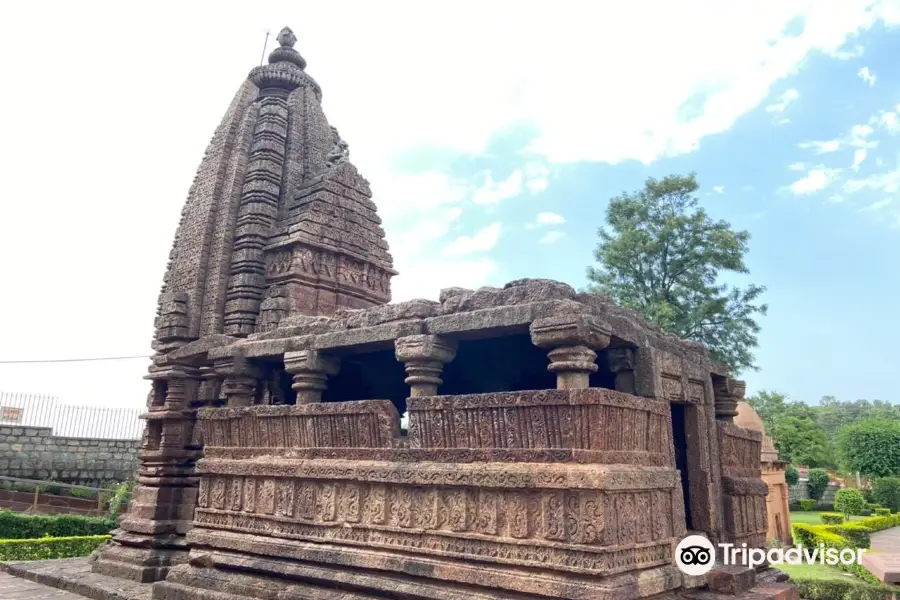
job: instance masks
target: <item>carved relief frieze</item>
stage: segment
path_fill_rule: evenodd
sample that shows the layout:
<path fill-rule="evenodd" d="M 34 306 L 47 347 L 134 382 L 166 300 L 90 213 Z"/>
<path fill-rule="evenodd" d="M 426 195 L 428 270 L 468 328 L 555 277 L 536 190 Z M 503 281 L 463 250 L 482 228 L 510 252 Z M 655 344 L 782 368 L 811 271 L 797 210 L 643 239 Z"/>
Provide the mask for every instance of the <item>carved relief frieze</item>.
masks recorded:
<path fill-rule="evenodd" d="M 485 560 L 523 564 L 542 562 L 545 567 L 589 573 L 602 573 L 668 559 L 673 530 L 671 522 L 673 489 L 611 492 L 599 490 L 515 490 L 310 480 L 204 475 L 195 526 L 211 528 L 236 528 L 251 533 L 317 541 L 360 543 L 367 540 L 376 546 L 442 555 L 466 554 Z M 226 490 L 245 499 L 240 509 L 232 508 L 221 494 Z M 617 556 L 618 548 L 643 548 L 636 556 Z"/>

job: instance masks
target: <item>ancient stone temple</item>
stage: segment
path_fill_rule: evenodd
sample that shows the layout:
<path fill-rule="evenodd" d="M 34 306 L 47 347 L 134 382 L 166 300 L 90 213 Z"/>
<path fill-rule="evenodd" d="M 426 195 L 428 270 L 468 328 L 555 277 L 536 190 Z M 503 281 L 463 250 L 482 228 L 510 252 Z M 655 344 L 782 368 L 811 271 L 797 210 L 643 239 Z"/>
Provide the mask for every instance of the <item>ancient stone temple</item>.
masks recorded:
<path fill-rule="evenodd" d="M 734 423 L 742 428 L 760 432 L 763 436 L 761 459 L 762 478 L 766 483 L 768 488 L 767 503 L 767 538 L 770 542 L 774 540 L 785 546 L 793 545 L 790 520 L 789 503 L 789 490 L 785 477 L 787 462 L 779 460 L 772 438 L 766 435 L 764 425 L 760 417 L 748 402 L 742 400 L 738 405 Z"/>
<path fill-rule="evenodd" d="M 689 531 L 712 539 L 762 547 L 766 541 L 766 485 L 759 476 L 762 434 L 731 423 L 744 388 L 700 346 L 663 333 L 599 295 L 581 293 L 553 280 L 519 280 L 500 288 L 444 289 L 439 299 L 389 303 L 392 262 L 368 184 L 349 160 L 348 147 L 322 113 L 322 94 L 285 28 L 268 63 L 249 72 L 208 148 L 182 214 L 160 298 L 139 480 L 133 503 L 112 541 L 93 558 L 94 575 L 151 583 L 156 600 L 321 599 L 623 599 L 678 594 L 702 586 L 735 593 L 756 585 L 754 572 L 689 579 L 674 566 L 674 546 Z M 782 589 L 755 587 L 754 596 L 790 598 Z M 400 415 L 409 411 L 408 431 L 400 428 Z"/>

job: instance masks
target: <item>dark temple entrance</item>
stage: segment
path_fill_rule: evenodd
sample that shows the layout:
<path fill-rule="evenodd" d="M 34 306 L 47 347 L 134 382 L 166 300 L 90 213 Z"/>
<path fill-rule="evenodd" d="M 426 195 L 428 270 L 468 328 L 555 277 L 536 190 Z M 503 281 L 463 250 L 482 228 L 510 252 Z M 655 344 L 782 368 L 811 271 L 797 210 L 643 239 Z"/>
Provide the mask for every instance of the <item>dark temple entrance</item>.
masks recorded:
<path fill-rule="evenodd" d="M 673 442 L 676 462 L 676 468 L 680 471 L 681 485 L 683 493 L 684 503 L 685 522 L 687 530 L 693 530 L 693 525 L 691 513 L 690 489 L 688 475 L 688 458 L 686 416 L 687 405 L 683 404 L 671 403 L 670 406 L 672 421 Z"/>

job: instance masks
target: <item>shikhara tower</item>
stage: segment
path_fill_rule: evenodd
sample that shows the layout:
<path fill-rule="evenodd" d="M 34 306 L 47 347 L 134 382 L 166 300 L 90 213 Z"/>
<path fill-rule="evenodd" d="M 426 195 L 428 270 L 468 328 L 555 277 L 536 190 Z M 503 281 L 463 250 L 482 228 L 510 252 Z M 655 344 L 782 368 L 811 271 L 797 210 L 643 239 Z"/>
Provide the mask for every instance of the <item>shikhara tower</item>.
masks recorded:
<path fill-rule="evenodd" d="M 294 47 L 297 38 L 287 26 L 276 36 L 279 46 L 270 54 L 268 64 L 253 69 L 236 94 L 205 153 L 183 209 L 164 278 L 153 344 L 156 353 L 149 377 L 153 382 L 139 483 L 133 506 L 111 548 L 104 551 L 96 569 L 111 574 L 126 574 L 143 581 L 164 577 L 167 565 L 184 560 L 184 533 L 189 526 L 197 486 L 192 467 L 203 447 L 193 426 L 196 407 L 217 402 L 220 381 L 173 365 L 170 354 L 187 343 L 200 339 L 220 344 L 274 328 L 292 316 L 326 316 L 342 309 L 359 309 L 390 302 L 390 279 L 396 274 L 368 183 L 350 162 L 348 145 L 324 116 L 320 85 L 305 71 L 306 61 Z M 282 392 L 277 380 L 270 391 L 274 397 Z"/>

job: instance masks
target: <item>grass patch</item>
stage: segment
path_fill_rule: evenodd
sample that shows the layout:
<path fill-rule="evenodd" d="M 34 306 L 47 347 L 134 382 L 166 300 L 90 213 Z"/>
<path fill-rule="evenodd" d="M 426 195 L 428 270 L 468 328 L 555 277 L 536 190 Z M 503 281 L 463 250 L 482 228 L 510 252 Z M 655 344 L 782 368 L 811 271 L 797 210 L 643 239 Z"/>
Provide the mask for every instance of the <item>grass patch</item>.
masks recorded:
<path fill-rule="evenodd" d="M 792 578 L 798 578 L 815 580 L 861 581 L 854 576 L 840 570 L 836 567 L 825 564 L 800 564 L 796 565 L 788 564 L 779 564 L 774 567 L 785 572 Z"/>
<path fill-rule="evenodd" d="M 823 524 L 821 516 L 822 512 L 814 511 L 792 511 L 790 514 L 790 519 L 792 523 L 802 523 L 816 525 Z M 853 515 L 849 519 L 850 522 L 859 521 L 867 517 Z"/>

